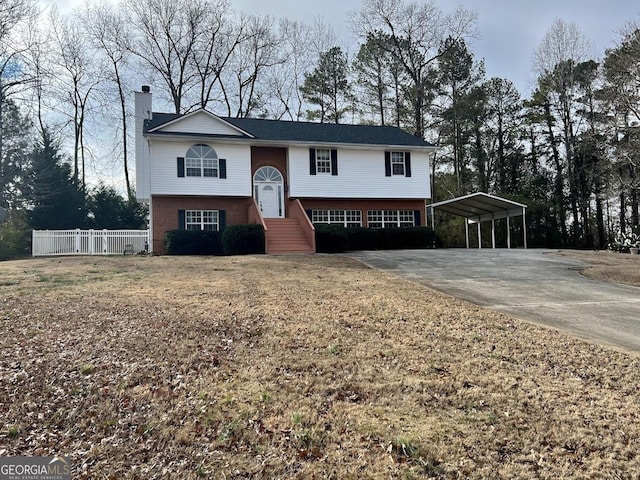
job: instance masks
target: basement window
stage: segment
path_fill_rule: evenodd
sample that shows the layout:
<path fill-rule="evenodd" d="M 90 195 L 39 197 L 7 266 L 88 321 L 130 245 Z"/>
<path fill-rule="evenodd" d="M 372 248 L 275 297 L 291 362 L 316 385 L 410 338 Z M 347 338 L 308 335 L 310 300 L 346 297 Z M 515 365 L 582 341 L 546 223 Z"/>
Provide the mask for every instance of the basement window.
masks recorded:
<path fill-rule="evenodd" d="M 219 230 L 219 212 L 216 210 L 185 210 L 185 230 L 204 230 L 215 231 Z"/>

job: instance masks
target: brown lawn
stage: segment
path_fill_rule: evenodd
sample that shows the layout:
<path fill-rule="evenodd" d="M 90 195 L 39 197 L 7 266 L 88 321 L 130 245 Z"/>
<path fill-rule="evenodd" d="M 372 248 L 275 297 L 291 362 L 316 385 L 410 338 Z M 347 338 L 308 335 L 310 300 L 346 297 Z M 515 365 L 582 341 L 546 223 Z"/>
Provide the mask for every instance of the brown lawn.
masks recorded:
<path fill-rule="evenodd" d="M 581 272 L 586 276 L 614 283 L 625 284 L 640 287 L 640 256 L 636 255 L 622 254 L 609 251 L 584 251 L 568 250 L 559 252 L 560 255 L 570 256 L 588 263 L 590 266 Z"/>
<path fill-rule="evenodd" d="M 634 478 L 640 470 L 640 364 L 638 357 L 574 339 L 562 333 L 519 321 L 455 299 L 339 256 L 207 258 L 181 257 L 53 258 L 0 263 L 0 456 L 66 455 L 72 460 L 74 479 L 187 478 L 474 478 Z"/>

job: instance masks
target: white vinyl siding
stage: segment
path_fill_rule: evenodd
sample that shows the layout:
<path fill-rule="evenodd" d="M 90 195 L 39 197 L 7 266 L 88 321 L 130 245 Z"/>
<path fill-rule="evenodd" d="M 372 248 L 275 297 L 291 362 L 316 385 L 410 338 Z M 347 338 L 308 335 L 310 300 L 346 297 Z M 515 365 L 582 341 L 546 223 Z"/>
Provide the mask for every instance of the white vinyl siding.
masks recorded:
<path fill-rule="evenodd" d="M 199 134 L 237 135 L 241 135 L 241 132 L 219 119 L 203 111 L 199 111 L 184 117 L 160 129 L 159 131 L 166 132 L 175 132 Z"/>
<path fill-rule="evenodd" d="M 209 176 L 186 176 L 178 179 L 177 173 L 176 158 L 185 157 L 189 148 L 198 142 L 170 141 L 157 138 L 151 138 L 151 150 L 150 154 L 151 168 L 151 195 L 194 195 L 217 196 L 239 196 L 250 197 L 252 181 L 251 172 L 251 151 L 249 145 L 222 144 L 215 142 L 207 142 L 215 151 L 218 158 L 226 159 L 226 179 Z M 185 174 L 189 166 L 185 158 Z M 205 163 L 205 167 L 210 168 L 209 164 Z"/>
<path fill-rule="evenodd" d="M 380 198 L 415 199 L 430 198 L 430 190 L 428 153 L 424 151 L 411 151 L 412 176 L 385 176 L 385 149 L 346 148 L 338 149 L 338 156 L 340 164 L 339 175 L 309 175 L 309 148 L 290 147 L 288 164 L 290 184 L 290 196 L 302 198 Z"/>

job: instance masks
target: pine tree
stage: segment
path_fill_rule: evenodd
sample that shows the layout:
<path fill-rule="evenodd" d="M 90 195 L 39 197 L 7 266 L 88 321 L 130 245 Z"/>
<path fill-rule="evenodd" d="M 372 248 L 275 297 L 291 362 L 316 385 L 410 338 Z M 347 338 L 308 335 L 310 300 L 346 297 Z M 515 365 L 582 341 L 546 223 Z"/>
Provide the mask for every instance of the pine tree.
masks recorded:
<path fill-rule="evenodd" d="M 31 133 L 31 126 L 29 122 L 21 113 L 14 101 L 5 97 L 4 100 L 0 93 L 0 206 L 11 209 L 20 207 L 23 199 L 24 182 L 29 162 L 29 156 Z"/>
<path fill-rule="evenodd" d="M 347 80 L 348 68 L 347 58 L 340 47 L 335 47 L 320 55 L 320 60 L 318 65 L 311 74 L 305 74 L 305 80 L 300 90 L 305 100 L 314 105 L 318 106 L 319 110 L 307 110 L 307 117 L 312 120 L 319 119 L 321 124 L 327 121 L 338 124 L 347 110 L 347 103 L 350 98 L 350 88 Z"/>
<path fill-rule="evenodd" d="M 33 152 L 30 180 L 31 189 L 30 194 L 31 205 L 30 222 L 34 229 L 59 229 L 82 228 L 87 225 L 86 199 L 85 194 L 78 181 L 73 175 L 69 164 L 63 161 L 59 145 L 46 128 L 42 135 L 42 139 L 40 144 L 36 146 Z"/>
<path fill-rule="evenodd" d="M 112 187 L 100 183 L 93 191 L 88 200 L 88 206 L 93 228 L 102 229 L 140 229 L 145 223 L 147 212 L 146 208 L 133 199 L 126 200 Z"/>

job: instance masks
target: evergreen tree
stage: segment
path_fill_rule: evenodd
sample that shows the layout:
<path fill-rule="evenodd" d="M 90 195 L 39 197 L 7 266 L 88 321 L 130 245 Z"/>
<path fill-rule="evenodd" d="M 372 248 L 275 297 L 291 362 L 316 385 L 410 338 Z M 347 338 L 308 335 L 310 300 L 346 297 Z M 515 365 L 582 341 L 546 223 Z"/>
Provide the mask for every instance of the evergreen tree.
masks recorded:
<path fill-rule="evenodd" d="M 348 108 L 347 103 L 350 99 L 350 88 L 347 80 L 348 66 L 346 54 L 338 47 L 333 47 L 328 51 L 321 54 L 319 64 L 311 74 L 305 74 L 305 80 L 300 90 L 305 100 L 314 105 L 318 106 L 319 110 L 307 110 L 307 117 L 312 120 L 319 119 L 321 124 L 326 121 L 338 124 Z"/>
<path fill-rule="evenodd" d="M 616 181 L 620 205 L 619 227 L 624 232 L 629 222 L 631 228 L 640 229 L 640 135 L 638 126 L 640 122 L 640 27 L 636 26 L 627 31 L 619 45 L 606 51 L 604 66 L 605 85 L 602 94 L 611 109 L 610 123 L 614 131 L 611 137 L 611 145 L 614 150 L 614 162 L 612 166 Z M 626 218 L 630 212 L 630 219 Z"/>
<path fill-rule="evenodd" d="M 60 153 L 60 147 L 47 129 L 42 132 L 42 139 L 40 144 L 36 146 L 33 152 L 30 180 L 31 191 L 30 196 L 31 202 L 30 223 L 34 229 L 61 229 L 82 228 L 87 225 L 87 215 L 85 194 L 79 183 L 78 179 L 73 176 L 70 165 L 64 161 Z"/>
<path fill-rule="evenodd" d="M 126 199 L 119 195 L 113 187 L 101 184 L 94 189 L 88 199 L 88 208 L 92 227 L 98 229 L 140 229 L 145 225 L 147 213 L 147 209 L 143 205 L 138 203 L 135 199 Z"/>
<path fill-rule="evenodd" d="M 353 66 L 359 88 L 358 95 L 358 101 L 365 115 L 374 119 L 375 123 L 381 125 L 393 125 L 400 127 L 410 123 L 407 118 L 409 110 L 406 103 L 405 85 L 407 81 L 403 66 L 394 55 L 390 53 L 392 42 L 388 35 L 378 31 L 367 34 L 366 42 L 361 44 Z"/>
<path fill-rule="evenodd" d="M 30 244 L 31 234 L 30 229 L 23 212 L 16 210 L 10 210 L 6 219 L 0 219 L 0 260 L 5 260 L 28 255 L 30 248 Z"/>
<path fill-rule="evenodd" d="M 521 133 L 521 116 L 522 104 L 519 93 L 511 81 L 500 78 L 492 78 L 483 84 L 482 88 L 485 94 L 486 136 L 487 154 L 491 159 L 491 163 L 495 172 L 491 188 L 493 192 L 502 195 L 516 194 L 517 190 L 522 169 L 522 143 L 519 138 Z"/>
<path fill-rule="evenodd" d="M 444 145 L 448 146 L 453 172 L 457 179 L 456 194 L 465 194 L 474 189 L 471 171 L 469 145 L 475 129 L 478 113 L 475 109 L 470 107 L 477 104 L 478 98 L 472 96 L 473 88 L 478 85 L 484 74 L 484 68 L 482 64 L 476 64 L 463 39 L 448 38 L 443 44 L 439 61 L 439 73 L 438 84 L 440 88 L 440 93 L 444 100 L 444 106 L 439 113 L 441 119 L 440 128 L 440 134 Z"/>
<path fill-rule="evenodd" d="M 18 208 L 23 204 L 26 172 L 29 165 L 29 155 L 31 135 L 31 126 L 26 117 L 22 115 L 19 109 L 13 100 L 6 98 L 2 99 L 0 93 L 0 206 L 11 209 Z"/>

